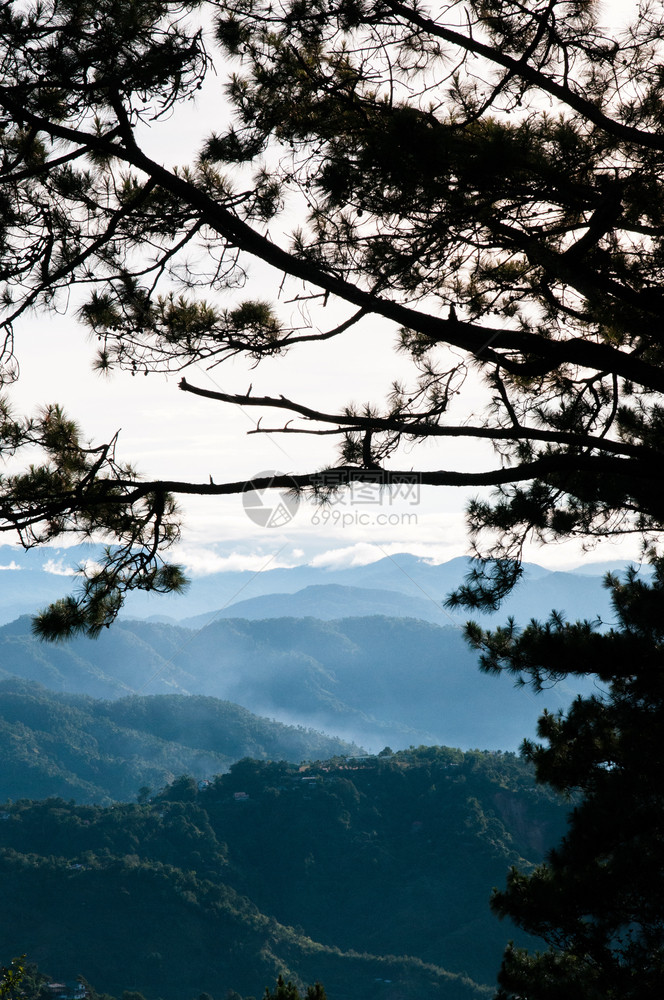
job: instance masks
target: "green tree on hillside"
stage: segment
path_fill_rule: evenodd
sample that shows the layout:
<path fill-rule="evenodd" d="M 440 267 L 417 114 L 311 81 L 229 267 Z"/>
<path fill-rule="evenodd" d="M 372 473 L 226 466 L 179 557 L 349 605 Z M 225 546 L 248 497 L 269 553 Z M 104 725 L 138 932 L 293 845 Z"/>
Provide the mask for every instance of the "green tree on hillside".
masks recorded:
<path fill-rule="evenodd" d="M 24 964 L 25 956 L 13 959 L 9 966 L 4 966 L 0 967 L 0 1000 L 17 1000 L 21 995 L 21 985 L 25 971 Z"/>
<path fill-rule="evenodd" d="M 317 982 L 312 986 L 308 986 L 303 998 L 298 988 L 289 979 L 286 983 L 281 973 L 278 978 L 276 986 L 274 990 L 266 988 L 263 1000 L 326 1000 L 326 993 L 321 983 Z"/>
<path fill-rule="evenodd" d="M 521 632 L 511 626 L 488 633 L 469 625 L 470 640 L 481 651 L 484 670 L 507 670 L 537 688 L 570 676 L 596 676 L 602 686 L 593 697 L 578 697 L 566 713 L 544 714 L 539 723 L 539 735 L 546 744 L 524 743 L 525 755 L 534 762 L 538 779 L 564 793 L 581 792 L 581 801 L 572 811 L 566 836 L 545 862 L 528 875 L 512 869 L 505 891 L 495 893 L 492 906 L 500 916 L 508 916 L 528 932 L 544 939 L 551 948 L 540 955 L 509 947 L 500 972 L 500 1000 L 601 1000 L 657 1000 L 664 980 L 664 749 L 662 743 L 664 712 L 664 560 L 655 561 L 652 584 L 630 572 L 624 582 L 608 577 L 618 625 L 601 634 L 587 622 L 571 624 L 554 615 L 546 624 L 533 622 Z"/>
<path fill-rule="evenodd" d="M 625 29 L 602 29 L 602 5 L 588 0 L 459 0 L 434 9 L 395 0 L 253 0 L 122 3 L 116 0 L 6 4 L 0 10 L 2 56 L 0 162 L 3 380 L 10 384 L 21 352 L 12 332 L 30 309 L 63 308 L 73 288 L 83 296 L 79 316 L 98 340 L 100 370 L 185 371 L 179 388 L 188 393 L 284 415 L 271 430 L 336 435 L 341 451 L 293 478 L 298 488 L 320 495 L 353 481 L 494 486 L 494 500 L 471 503 L 468 517 L 476 553 L 496 556 L 456 598 L 470 604 L 494 603 L 516 580 L 523 540 L 659 531 L 662 523 L 662 309 L 664 114 L 662 63 L 664 9 L 660 0 L 644 0 Z M 36 628 L 46 637 L 98 631 L 113 620 L 128 589 L 174 590 L 183 586 L 182 572 L 162 560 L 178 534 L 177 494 L 224 495 L 248 488 L 244 482 L 198 483 L 144 480 L 118 457 L 117 434 L 94 448 L 55 403 L 32 420 L 13 413 L 7 398 L 0 419 L 2 455 L 40 459 L 0 483 L 0 526 L 31 546 L 71 533 L 113 541 L 102 568 L 91 569 L 80 593 L 39 618 Z M 196 361 L 214 366 L 240 353 L 258 362 L 297 345 L 353 336 L 353 358 L 370 323 L 381 325 L 403 353 L 403 376 L 384 402 L 321 411 L 306 386 L 299 398 L 204 390 L 185 369 Z M 225 87 L 235 115 L 229 128 L 201 132 L 197 155 L 176 170 L 151 159 L 142 138 L 176 107 L 193 99 L 202 85 Z M 492 442 L 499 460 L 478 473 L 451 468 L 404 470 L 398 448 L 407 444 L 451 438 Z M 265 262 L 310 319 L 294 318 L 290 307 L 239 293 L 251 257 Z M 464 396 L 481 379 L 486 405 L 473 416 Z M 301 227 L 289 235 L 281 210 L 301 206 Z M 327 321 L 327 300 L 337 303 L 339 318 Z"/>

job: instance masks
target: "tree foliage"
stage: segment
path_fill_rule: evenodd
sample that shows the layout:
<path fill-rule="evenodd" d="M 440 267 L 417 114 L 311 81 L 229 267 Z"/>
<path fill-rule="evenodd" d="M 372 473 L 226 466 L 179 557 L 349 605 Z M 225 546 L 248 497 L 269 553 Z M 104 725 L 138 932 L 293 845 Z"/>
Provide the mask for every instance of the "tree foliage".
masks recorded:
<path fill-rule="evenodd" d="M 289 980 L 286 982 L 283 976 L 279 975 L 275 989 L 272 991 L 267 987 L 264 994 L 264 1000 L 302 1000 L 302 996 L 296 985 Z M 304 995 L 304 1000 L 326 1000 L 326 993 L 321 983 L 317 982 L 312 986 L 308 986 Z"/>
<path fill-rule="evenodd" d="M 1 1000 L 16 1000 L 21 994 L 21 985 L 24 973 L 24 962 L 25 956 L 12 959 L 10 966 L 4 966 L 0 967 L 0 996 Z"/>
<path fill-rule="evenodd" d="M 547 744 L 524 743 L 525 756 L 534 762 L 538 779 L 565 793 L 580 791 L 583 797 L 571 814 L 567 834 L 545 862 L 527 875 L 513 868 L 505 891 L 494 894 L 493 909 L 549 943 L 549 951 L 534 955 L 510 946 L 505 955 L 500 977 L 502 1000 L 548 1000 L 557 997 L 633 1000 L 659 996 L 664 973 L 664 933 L 662 827 L 664 808 L 662 729 L 664 718 L 662 663 L 664 632 L 664 562 L 658 559 L 651 584 L 630 571 L 624 582 L 608 577 L 618 625 L 600 634 L 588 622 L 571 624 L 554 615 L 547 624 L 533 622 L 520 633 L 511 626 L 488 634 L 475 626 L 469 628 L 470 639 L 482 652 L 486 670 L 507 670 L 537 687 L 569 675 L 596 675 L 603 686 L 590 698 L 577 698 L 566 713 L 542 715 L 538 734 Z"/>
<path fill-rule="evenodd" d="M 271 430 L 338 435 L 340 456 L 294 478 L 298 487 L 319 494 L 354 480 L 402 482 L 399 446 L 455 436 L 494 444 L 498 466 L 472 473 L 457 469 L 420 470 L 425 485 L 493 485 L 494 499 L 470 504 L 469 520 L 476 553 L 497 556 L 494 575 L 481 560 L 475 580 L 454 599 L 469 604 L 493 603 L 515 582 L 523 540 L 660 531 L 663 506 L 657 478 L 662 455 L 663 147 L 662 3 L 643 0 L 624 30 L 601 28 L 602 5 L 588 0 L 467 0 L 433 8 L 390 0 L 244 0 L 137 4 L 72 2 L 6 3 L 0 12 L 2 38 L 0 228 L 4 381 L 16 376 L 13 326 L 30 308 L 58 308 L 74 286 L 84 298 L 78 315 L 99 340 L 98 367 L 142 372 L 182 370 L 197 360 L 212 366 L 238 354 L 259 360 L 348 332 L 360 343 L 369 317 L 397 335 L 406 373 L 381 406 L 362 404 L 327 413 L 296 399 L 207 391 L 182 378 L 183 391 L 301 418 Z M 1 525 L 30 545 L 68 532 L 104 534 L 120 548 L 77 598 L 39 621 L 44 636 L 96 630 L 113 618 L 127 588 L 173 589 L 183 579 L 159 561 L 178 533 L 173 494 L 221 495 L 246 489 L 246 483 L 144 482 L 114 458 L 115 443 L 89 451 L 62 415 L 63 439 L 53 452 L 43 422 L 3 421 L 2 451 L 42 446 L 48 461 L 2 482 Z M 168 170 L 142 147 L 142 135 L 209 81 L 213 66 L 235 111 L 228 129 L 202 135 L 192 163 Z M 295 325 L 286 306 L 240 294 L 250 257 L 271 264 L 312 319 Z M 469 415 L 463 390 L 479 378 L 485 387 L 485 410 Z M 301 229 L 285 237 L 282 210 L 286 204 L 301 206 Z M 332 298 L 344 316 L 332 329 L 315 308 Z"/>

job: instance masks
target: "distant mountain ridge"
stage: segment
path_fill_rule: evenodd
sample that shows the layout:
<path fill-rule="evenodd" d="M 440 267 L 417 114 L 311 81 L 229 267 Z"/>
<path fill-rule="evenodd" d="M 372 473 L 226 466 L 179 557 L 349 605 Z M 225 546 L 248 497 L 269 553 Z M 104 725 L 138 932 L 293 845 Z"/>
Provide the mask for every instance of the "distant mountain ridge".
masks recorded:
<path fill-rule="evenodd" d="M 188 591 L 181 595 L 150 595 L 139 593 L 129 595 L 124 611 L 127 617 L 147 618 L 154 615 L 180 620 L 205 614 L 216 615 L 222 610 L 224 615 L 232 605 L 268 595 L 291 594 L 310 587 L 328 585 L 398 592 L 432 609 L 440 606 L 450 592 L 461 583 L 471 563 L 462 556 L 437 565 L 407 553 L 400 553 L 366 565 L 335 569 L 305 565 L 288 568 L 266 569 L 261 572 L 221 572 L 194 577 Z M 23 614 L 31 614 L 47 603 L 71 591 L 73 580 L 65 571 L 99 555 L 99 546 L 81 545 L 69 549 L 41 548 L 24 552 L 10 546 L 0 546 L 0 567 L 17 566 L 21 569 L 0 569 L 0 624 L 9 622 Z M 573 572 L 554 572 L 527 562 L 524 580 L 497 614 L 486 620 L 501 621 L 508 614 L 523 622 L 547 615 L 554 608 L 565 611 L 570 616 L 593 617 L 610 615 L 608 600 L 601 584 L 606 568 L 621 568 L 621 564 L 601 564 L 594 575 L 591 563 Z M 465 614 L 455 614 L 456 619 L 463 622 Z M 385 607 L 382 613 L 392 613 Z"/>
<path fill-rule="evenodd" d="M 335 620 L 350 617 L 368 617 L 374 615 L 383 615 L 388 617 L 413 618 L 448 627 L 453 618 L 442 608 L 440 603 L 424 598 L 419 598 L 397 591 L 344 586 L 340 584 L 318 584 L 308 586 L 294 593 L 279 593 L 262 595 L 237 602 L 214 613 L 181 620 L 179 625 L 190 628 L 200 628 L 210 623 L 210 619 L 239 618 L 250 620 L 290 617 L 302 618 L 313 617 L 322 620 Z"/>
<path fill-rule="evenodd" d="M 252 620 L 287 617 L 313 617 L 324 620 L 381 615 L 388 617 L 415 618 L 445 627 L 459 626 L 468 617 L 478 618 L 485 623 L 504 622 L 509 616 L 524 624 L 532 618 L 547 619 L 552 610 L 561 611 L 567 618 L 610 621 L 613 615 L 608 596 L 599 579 L 577 577 L 570 574 L 552 573 L 535 580 L 529 580 L 504 602 L 500 610 L 490 615 L 450 612 L 444 605 L 444 594 L 438 599 L 424 595 L 419 597 L 395 590 L 373 589 L 331 584 L 311 585 L 293 593 L 271 593 L 233 603 L 216 611 L 181 620 L 180 625 L 192 628 L 203 627 L 218 619 L 237 617 Z"/>

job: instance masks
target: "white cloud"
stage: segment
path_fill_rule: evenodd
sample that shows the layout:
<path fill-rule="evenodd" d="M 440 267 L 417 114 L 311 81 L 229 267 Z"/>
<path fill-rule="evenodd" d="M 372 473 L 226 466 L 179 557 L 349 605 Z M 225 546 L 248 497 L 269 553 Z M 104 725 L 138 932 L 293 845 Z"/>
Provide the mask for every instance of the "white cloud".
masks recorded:
<path fill-rule="evenodd" d="M 346 547 L 329 549 L 316 555 L 309 561 L 309 565 L 318 568 L 340 569 L 366 565 L 384 558 L 404 553 L 413 555 L 430 564 L 441 564 L 456 556 L 465 554 L 465 547 L 461 547 L 457 538 L 453 541 L 434 541 L 432 537 L 419 542 L 404 538 L 405 539 L 380 543 L 359 542 Z"/>
<path fill-rule="evenodd" d="M 383 547 L 361 542 L 354 545 L 338 549 L 333 549 L 316 555 L 310 562 L 311 567 L 337 569 L 366 565 L 384 558 L 387 553 Z"/>
<path fill-rule="evenodd" d="M 7 571 L 20 570 L 22 567 L 13 560 L 7 565 L 0 565 L 0 571 Z"/>
<path fill-rule="evenodd" d="M 58 576 L 73 576 L 75 573 L 75 569 L 69 566 L 64 566 L 62 559 L 56 560 L 52 559 L 48 559 L 42 567 L 44 572 Z"/>
<path fill-rule="evenodd" d="M 102 568 L 101 564 L 92 558 L 80 560 L 75 566 L 65 564 L 63 556 L 59 558 L 50 558 L 42 565 L 42 571 L 52 575 L 70 577 L 80 576 L 86 573 L 90 575 Z"/>
<path fill-rule="evenodd" d="M 227 555 L 221 555 L 210 549 L 184 549 L 179 549 L 173 553 L 174 561 L 181 563 L 192 576 L 197 577 L 226 572 L 259 572 L 264 569 L 290 568 L 296 564 L 269 553 L 231 553 Z"/>
<path fill-rule="evenodd" d="M 80 563 L 76 570 L 72 570 L 73 573 L 77 575 L 84 573 L 91 575 L 98 571 L 102 568 L 102 564 L 92 559 L 86 559 Z"/>

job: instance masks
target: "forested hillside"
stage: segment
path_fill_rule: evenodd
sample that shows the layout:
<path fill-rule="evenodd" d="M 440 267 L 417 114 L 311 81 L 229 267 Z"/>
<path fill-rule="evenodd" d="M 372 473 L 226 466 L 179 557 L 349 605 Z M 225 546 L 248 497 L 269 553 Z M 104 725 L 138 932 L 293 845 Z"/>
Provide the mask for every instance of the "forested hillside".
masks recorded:
<path fill-rule="evenodd" d="M 422 748 L 400 754 L 322 762 L 307 768 L 244 759 L 202 790 L 193 779 L 180 778 L 148 802 L 101 808 L 51 800 L 5 805 L 0 816 L 0 883 L 4 912 L 0 938 L 0 955 L 23 953 L 61 979 L 82 974 L 104 992 L 138 989 L 151 999 L 190 1000 L 205 991 L 222 998 L 229 988 L 258 997 L 280 971 L 306 982 L 322 979 L 331 997 L 376 1000 L 429 996 L 449 1000 L 478 1000 L 489 993 L 504 944 L 516 932 L 491 916 L 487 902 L 493 885 L 503 885 L 508 865 L 535 863 L 562 832 L 567 806 L 534 784 L 531 769 L 511 754 L 468 753 L 440 748 Z"/>
<path fill-rule="evenodd" d="M 33 637 L 27 616 L 0 628 L 0 678 L 18 676 L 59 692 L 81 693 L 108 700 L 132 694 L 170 693 L 207 695 L 236 703 L 257 714 L 329 732 L 377 751 L 387 744 L 399 748 L 426 743 L 485 749 L 516 749 L 525 735 L 534 735 L 536 719 L 545 706 L 556 709 L 568 703 L 574 692 L 564 683 L 535 697 L 504 677 L 479 676 L 476 655 L 468 648 L 461 631 L 413 619 L 374 616 L 333 621 L 287 618 L 252 621 L 233 619 L 215 621 L 198 632 L 158 622 L 122 621 L 95 640 L 79 637 L 63 645 L 43 644 Z"/>
<path fill-rule="evenodd" d="M 32 682 L 9 680 L 0 682 L 0 753 L 3 764 L 0 774 L 0 801 L 9 798 L 37 798 L 57 795 L 84 803 L 134 799 L 143 785 L 157 790 L 185 772 L 201 779 L 226 771 L 233 762 L 245 756 L 295 761 L 358 751 L 359 747 L 303 727 L 288 726 L 256 716 L 240 706 L 209 697 L 162 695 L 126 698 L 115 701 L 99 701 L 88 696 L 55 694 Z"/>

